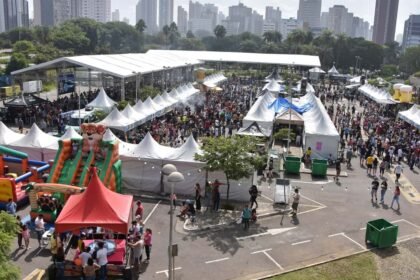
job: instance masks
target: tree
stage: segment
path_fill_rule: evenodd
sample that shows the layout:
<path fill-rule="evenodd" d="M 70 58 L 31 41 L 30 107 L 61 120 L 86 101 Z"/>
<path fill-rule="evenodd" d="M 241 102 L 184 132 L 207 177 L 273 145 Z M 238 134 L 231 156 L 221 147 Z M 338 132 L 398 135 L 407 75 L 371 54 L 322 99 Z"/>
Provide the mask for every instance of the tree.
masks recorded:
<path fill-rule="evenodd" d="M 387 64 L 398 64 L 398 62 L 401 50 L 399 43 L 394 41 L 395 42 L 389 42 L 387 43 L 383 46 L 384 50 L 384 63 Z"/>
<path fill-rule="evenodd" d="M 186 38 L 195 38 L 195 36 L 191 30 L 189 30 L 186 34 Z"/>
<path fill-rule="evenodd" d="M 7 279 L 16 280 L 21 279 L 19 269 L 11 263 L 9 262 L 10 258 L 11 247 L 11 243 L 14 239 L 17 231 L 18 231 L 18 225 L 15 218 L 5 212 L 1 211 L 0 214 L 0 279 Z"/>
<path fill-rule="evenodd" d="M 16 42 L 13 46 L 13 52 L 16 53 L 20 53 L 24 54 L 27 58 L 29 58 L 29 54 L 31 54 L 35 52 L 35 47 L 33 43 L 29 41 L 23 40 Z"/>
<path fill-rule="evenodd" d="M 58 28 L 54 29 L 52 36 L 52 40 L 54 45 L 58 48 L 64 50 L 69 50 L 77 54 L 87 54 L 91 51 L 89 51 L 90 42 L 86 35 L 83 31 L 79 26 L 73 24 L 69 21 L 64 23 Z"/>
<path fill-rule="evenodd" d="M 205 50 L 205 47 L 201 40 L 200 40 L 196 38 L 183 38 L 179 41 L 178 48 L 178 49 L 183 50 Z"/>
<path fill-rule="evenodd" d="M 257 147 L 255 138 L 247 137 L 232 137 L 228 138 L 222 137 L 216 138 L 205 138 L 203 141 L 203 154 L 196 154 L 195 159 L 206 163 L 205 169 L 209 171 L 221 171 L 225 174 L 227 185 L 227 200 L 229 200 L 230 186 L 230 180 L 239 180 L 243 178 L 249 178 L 252 173 L 260 162 L 260 156 L 256 155 Z"/>
<path fill-rule="evenodd" d="M 263 34 L 264 41 L 267 43 L 281 43 L 282 37 L 282 35 L 277 31 L 268 31 Z"/>
<path fill-rule="evenodd" d="M 405 51 L 401 57 L 400 60 L 400 69 L 409 75 L 414 73 L 420 71 L 420 46 L 415 46 L 417 47 L 412 47 L 405 49 Z"/>
<path fill-rule="evenodd" d="M 145 30 L 147 27 L 143 19 L 140 19 L 136 24 L 135 28 L 136 28 L 137 31 L 141 34 L 143 34 Z"/>
<path fill-rule="evenodd" d="M 217 39 L 221 39 L 225 37 L 226 34 L 226 30 L 224 26 L 222 25 L 217 25 L 214 29 L 214 33 Z"/>
<path fill-rule="evenodd" d="M 6 74 L 9 74 L 14 71 L 22 69 L 28 66 L 28 62 L 25 56 L 26 55 L 24 55 L 20 53 L 17 53 L 13 54 L 9 62 L 6 67 L 6 71 L 5 69 Z"/>

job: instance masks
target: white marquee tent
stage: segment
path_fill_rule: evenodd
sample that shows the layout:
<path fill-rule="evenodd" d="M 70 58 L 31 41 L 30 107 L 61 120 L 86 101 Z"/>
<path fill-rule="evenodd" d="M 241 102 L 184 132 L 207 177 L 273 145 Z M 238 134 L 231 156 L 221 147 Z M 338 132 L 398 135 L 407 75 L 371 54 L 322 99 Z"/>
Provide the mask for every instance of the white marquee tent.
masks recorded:
<path fill-rule="evenodd" d="M 0 145 L 7 145 L 11 143 L 12 142 L 17 141 L 24 137 L 24 134 L 17 133 L 8 128 L 4 123 L 0 121 Z"/>
<path fill-rule="evenodd" d="M 72 139 L 82 139 L 82 136 L 76 132 L 74 128 L 71 126 L 69 126 L 66 131 L 60 138 L 61 140 Z"/>
<path fill-rule="evenodd" d="M 140 100 L 138 100 L 138 101 L 134 107 L 133 108 L 136 112 L 144 116 L 145 116 L 141 121 L 141 122 L 145 122 L 151 120 L 154 116 L 156 112 L 156 111 L 153 110 L 153 108 L 147 106 Z"/>
<path fill-rule="evenodd" d="M 30 130 L 25 136 L 18 140 L 8 144 L 9 147 L 16 149 L 23 152 L 27 153 L 30 159 L 44 161 L 53 160 L 58 149 L 58 142 L 59 138 L 55 137 L 44 132 L 35 124 L 33 124 Z"/>
<path fill-rule="evenodd" d="M 270 80 L 270 82 L 266 84 L 263 88 L 263 90 L 267 90 L 273 93 L 278 93 L 284 88 L 275 80 Z"/>
<path fill-rule="evenodd" d="M 121 110 L 121 114 L 129 120 L 133 121 L 135 126 L 143 124 L 145 121 L 146 116 L 134 110 L 132 106 L 129 104 L 128 103 L 122 112 Z"/>
<path fill-rule="evenodd" d="M 99 122 L 99 123 L 104 125 L 107 127 L 112 128 L 126 132 L 134 128 L 136 121 L 137 120 L 133 120 L 127 119 L 121 112 L 120 113 L 116 107 L 112 111 L 106 118 Z"/>
<path fill-rule="evenodd" d="M 261 130 L 265 136 L 269 137 L 272 133 L 274 117 L 275 113 L 273 109 L 268 109 L 269 106 L 274 102 L 276 98 L 272 94 L 270 91 L 266 91 L 264 95 L 260 96 L 257 100 L 253 105 L 243 120 L 243 127 L 245 128 L 251 126 L 255 122 L 257 122 Z"/>
<path fill-rule="evenodd" d="M 420 109 L 419 105 L 415 104 L 410 108 L 411 109 L 405 111 L 401 111 L 398 113 L 398 117 L 409 123 L 414 126 L 418 129 L 420 129 Z"/>
<path fill-rule="evenodd" d="M 100 109 L 106 112 L 110 112 L 112 109 L 117 103 L 108 96 L 103 88 L 101 87 L 98 94 L 95 99 L 85 106 L 89 106 L 91 107 Z"/>
<path fill-rule="evenodd" d="M 151 108 L 156 116 L 161 116 L 164 112 L 164 107 L 158 104 L 151 99 L 150 96 L 143 102 L 143 106 Z"/>
<path fill-rule="evenodd" d="M 392 97 L 388 91 L 381 89 L 378 88 L 372 85 L 366 84 L 362 86 L 358 88 L 358 90 L 371 99 L 380 104 L 393 104 L 397 103 Z"/>
<path fill-rule="evenodd" d="M 331 75 L 338 75 L 339 73 L 335 67 L 334 65 L 329 71 L 328 69 L 328 74 Z"/>

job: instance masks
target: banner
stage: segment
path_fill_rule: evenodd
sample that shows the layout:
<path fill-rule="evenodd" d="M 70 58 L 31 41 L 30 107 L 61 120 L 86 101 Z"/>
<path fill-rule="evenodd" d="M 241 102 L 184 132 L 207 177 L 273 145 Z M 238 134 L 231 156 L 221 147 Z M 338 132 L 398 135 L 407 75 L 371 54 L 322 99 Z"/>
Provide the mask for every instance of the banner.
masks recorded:
<path fill-rule="evenodd" d="M 59 75 L 59 87 L 58 92 L 59 94 L 63 94 L 73 92 L 75 92 L 75 77 L 74 73 L 65 73 L 67 74 L 63 74 Z"/>

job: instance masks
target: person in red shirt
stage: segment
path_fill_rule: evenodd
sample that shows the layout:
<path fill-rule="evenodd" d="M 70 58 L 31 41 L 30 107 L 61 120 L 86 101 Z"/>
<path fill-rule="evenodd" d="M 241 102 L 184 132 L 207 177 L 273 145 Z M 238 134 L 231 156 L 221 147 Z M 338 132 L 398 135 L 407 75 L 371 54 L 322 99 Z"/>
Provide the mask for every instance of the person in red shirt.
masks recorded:
<path fill-rule="evenodd" d="M 137 201 L 137 208 L 135 214 L 136 218 L 137 216 L 141 216 L 140 217 L 141 220 L 143 216 L 143 213 L 144 209 L 142 204 L 141 201 Z"/>

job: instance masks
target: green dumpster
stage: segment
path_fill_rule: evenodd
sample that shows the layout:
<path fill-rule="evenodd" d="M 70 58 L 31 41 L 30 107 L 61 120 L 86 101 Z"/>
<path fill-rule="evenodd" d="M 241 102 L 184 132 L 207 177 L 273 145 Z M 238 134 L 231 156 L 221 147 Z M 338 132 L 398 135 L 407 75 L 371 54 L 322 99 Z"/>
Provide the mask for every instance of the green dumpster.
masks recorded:
<path fill-rule="evenodd" d="M 394 225 L 383 219 L 379 219 L 368 222 L 366 229 L 365 241 L 376 247 L 381 248 L 386 248 L 391 246 L 396 243 L 398 234 L 398 226 Z"/>
<path fill-rule="evenodd" d="M 325 177 L 327 173 L 328 163 L 328 162 L 329 161 L 325 160 L 314 159 L 312 162 L 312 175 L 316 176 Z"/>
<path fill-rule="evenodd" d="M 287 156 L 285 159 L 284 164 L 284 168 L 286 173 L 299 174 L 300 172 L 301 160 L 299 157 Z"/>

